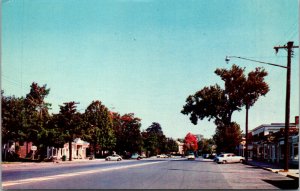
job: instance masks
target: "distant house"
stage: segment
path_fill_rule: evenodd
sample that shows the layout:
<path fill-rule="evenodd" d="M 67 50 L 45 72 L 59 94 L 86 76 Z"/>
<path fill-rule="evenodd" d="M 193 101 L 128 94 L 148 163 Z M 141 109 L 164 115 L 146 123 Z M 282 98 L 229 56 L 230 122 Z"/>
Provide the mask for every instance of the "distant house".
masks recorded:
<path fill-rule="evenodd" d="M 184 148 L 183 150 L 184 143 L 177 141 L 176 142 L 178 146 L 178 150 L 177 154 L 183 155 L 184 153 Z"/>
<path fill-rule="evenodd" d="M 2 160 L 7 161 L 13 161 L 18 159 L 19 158 L 31 158 L 32 156 L 32 151 L 31 149 L 33 145 L 32 142 L 20 142 L 8 141 L 8 143 L 4 143 L 2 146 Z"/>
<path fill-rule="evenodd" d="M 72 143 L 72 158 L 75 159 L 83 159 L 87 158 L 87 148 L 89 148 L 89 143 L 84 141 L 79 138 L 76 138 Z M 69 158 L 69 145 L 70 144 L 66 143 L 63 148 L 59 148 L 49 147 L 47 149 L 47 158 L 56 157 L 54 158 L 60 159 L 65 155 L 68 160 Z"/>

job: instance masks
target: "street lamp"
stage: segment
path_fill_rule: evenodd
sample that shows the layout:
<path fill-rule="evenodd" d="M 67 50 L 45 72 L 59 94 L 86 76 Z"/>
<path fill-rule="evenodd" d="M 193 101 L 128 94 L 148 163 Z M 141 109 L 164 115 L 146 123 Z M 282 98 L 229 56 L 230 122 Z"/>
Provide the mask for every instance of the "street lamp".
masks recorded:
<path fill-rule="evenodd" d="M 289 128 L 290 108 L 290 88 L 291 68 L 291 62 L 292 50 L 293 48 L 297 48 L 300 46 L 293 46 L 293 42 L 289 42 L 288 41 L 287 46 L 283 46 L 275 47 L 274 48 L 277 54 L 279 48 L 280 49 L 283 48 L 288 50 L 287 61 L 287 66 L 284 66 L 276 64 L 265 62 L 250 59 L 236 56 L 226 56 L 225 60 L 227 64 L 230 60 L 230 58 L 237 58 L 260 63 L 279 67 L 288 69 L 287 70 L 286 93 L 286 97 L 285 118 L 285 138 L 284 142 L 285 144 L 284 165 L 284 171 L 288 171 L 289 150 L 288 141 Z M 245 157 L 247 163 L 248 161 L 248 110 L 246 110 L 246 150 Z"/>
<path fill-rule="evenodd" d="M 288 67 L 277 64 L 270 63 L 261 61 L 259 61 L 247 58 L 236 56 L 226 56 L 225 59 L 226 63 L 228 64 L 230 60 L 230 58 L 236 58 L 250 61 L 255 62 L 261 63 L 265 64 L 279 67 L 283 68 L 287 68 Z"/>

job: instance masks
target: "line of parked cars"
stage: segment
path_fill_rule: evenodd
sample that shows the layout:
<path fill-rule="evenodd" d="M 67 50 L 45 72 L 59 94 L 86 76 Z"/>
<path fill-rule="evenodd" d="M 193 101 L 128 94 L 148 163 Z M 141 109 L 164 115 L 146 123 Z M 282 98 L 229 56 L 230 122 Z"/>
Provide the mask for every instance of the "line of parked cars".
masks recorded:
<path fill-rule="evenodd" d="M 238 162 L 243 163 L 245 160 L 245 158 L 241 156 L 238 156 L 232 153 L 223 153 L 217 156 L 214 154 L 205 154 L 204 153 L 203 158 L 209 158 L 214 157 L 214 162 L 219 163 L 225 164 L 226 163 L 236 163 Z M 124 159 L 119 155 L 117 154 L 114 154 L 110 156 L 107 156 L 105 160 L 108 161 L 120 161 Z M 139 155 L 140 154 L 135 153 L 131 155 L 130 159 L 134 159 L 139 160 L 143 158 Z M 188 159 L 186 160 L 195 160 L 195 156 L 194 153 L 189 153 L 186 158 Z M 160 154 L 162 155 L 157 155 L 157 158 L 169 158 L 172 157 L 164 154 Z"/>

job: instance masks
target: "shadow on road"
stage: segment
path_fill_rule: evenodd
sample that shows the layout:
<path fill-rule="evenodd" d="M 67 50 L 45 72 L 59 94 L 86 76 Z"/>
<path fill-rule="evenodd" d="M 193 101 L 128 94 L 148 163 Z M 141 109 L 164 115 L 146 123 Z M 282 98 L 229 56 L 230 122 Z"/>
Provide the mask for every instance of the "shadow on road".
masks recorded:
<path fill-rule="evenodd" d="M 245 168 L 257 169 L 261 169 L 261 167 L 255 166 L 246 166 Z"/>
<path fill-rule="evenodd" d="M 182 169 L 168 169 L 166 170 L 179 171 L 188 171 L 202 173 L 215 173 L 220 174 L 220 172 L 218 171 L 214 171 L 200 170 L 196 170 Z M 236 172 L 222 172 L 222 174 L 234 173 L 238 173 Z"/>
<path fill-rule="evenodd" d="M 211 160 L 189 160 L 185 158 L 182 159 L 172 160 L 169 161 L 174 162 L 179 162 L 180 160 L 180 162 L 184 161 L 191 162 L 215 162 Z"/>
<path fill-rule="evenodd" d="M 298 189 L 299 187 L 299 180 L 262 180 L 277 187 L 281 189 Z"/>

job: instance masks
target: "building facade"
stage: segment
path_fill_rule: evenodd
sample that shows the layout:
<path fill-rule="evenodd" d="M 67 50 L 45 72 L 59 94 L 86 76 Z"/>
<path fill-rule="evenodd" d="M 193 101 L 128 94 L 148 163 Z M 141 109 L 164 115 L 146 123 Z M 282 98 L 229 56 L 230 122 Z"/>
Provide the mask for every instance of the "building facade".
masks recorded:
<path fill-rule="evenodd" d="M 248 148 L 249 152 L 248 157 L 257 160 L 262 160 L 274 163 L 278 163 L 283 162 L 284 158 L 284 147 L 285 123 L 272 123 L 270 124 L 264 124 L 257 127 L 250 132 L 251 135 L 249 141 L 249 146 Z M 299 139 L 299 125 L 298 120 L 297 116 L 295 119 L 295 123 L 290 123 L 289 130 L 289 159 L 290 157 L 289 163 L 291 164 L 298 165 L 299 163 L 298 151 Z"/>
<path fill-rule="evenodd" d="M 76 138 L 72 143 L 72 159 L 83 159 L 87 158 L 87 148 L 89 148 L 89 143 L 84 141 L 79 138 Z M 66 143 L 63 148 L 59 148 L 49 147 L 47 149 L 47 158 L 51 158 L 51 157 L 55 158 L 60 159 L 64 156 L 66 156 L 66 159 L 69 159 L 69 145 L 70 144 Z"/>

